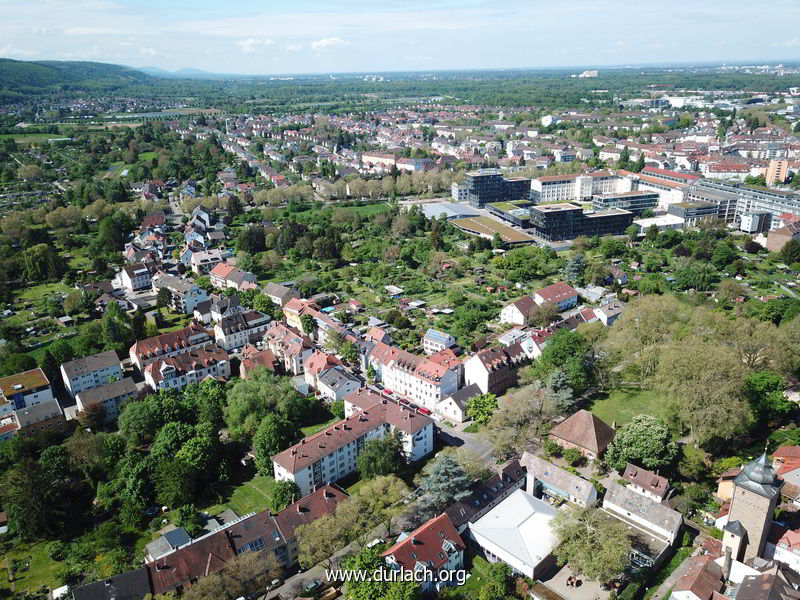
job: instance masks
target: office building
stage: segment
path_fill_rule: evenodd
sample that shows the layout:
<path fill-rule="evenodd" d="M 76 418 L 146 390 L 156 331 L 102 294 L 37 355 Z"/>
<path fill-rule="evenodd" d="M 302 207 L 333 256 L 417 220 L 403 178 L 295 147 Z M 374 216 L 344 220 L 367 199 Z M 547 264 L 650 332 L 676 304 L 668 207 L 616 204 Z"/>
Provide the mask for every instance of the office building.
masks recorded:
<path fill-rule="evenodd" d="M 658 205 L 659 201 L 659 193 L 655 191 L 640 190 L 599 195 L 592 196 L 592 206 L 594 210 L 599 211 L 612 209 L 616 208 L 630 211 L 637 215 L 641 215 L 643 211 L 655 209 Z"/>
<path fill-rule="evenodd" d="M 624 235 L 626 228 L 633 223 L 634 214 L 628 210 L 618 209 L 584 212 L 580 206 L 568 203 L 562 204 L 536 205 L 530 208 L 531 217 L 530 224 L 536 236 L 548 241 L 571 240 L 581 235 L 590 237 L 608 235 Z"/>
<path fill-rule="evenodd" d="M 527 199 L 530 194 L 530 180 L 526 178 L 505 178 L 499 170 L 487 169 L 466 173 L 467 199 L 472 207 L 482 207 L 486 204 Z"/>
<path fill-rule="evenodd" d="M 684 202 L 672 204 L 668 207 L 668 215 L 673 215 L 677 217 L 682 218 L 686 226 L 694 226 L 700 222 L 706 220 L 710 220 L 719 218 L 719 205 L 712 202 L 700 201 L 688 201 Z"/>

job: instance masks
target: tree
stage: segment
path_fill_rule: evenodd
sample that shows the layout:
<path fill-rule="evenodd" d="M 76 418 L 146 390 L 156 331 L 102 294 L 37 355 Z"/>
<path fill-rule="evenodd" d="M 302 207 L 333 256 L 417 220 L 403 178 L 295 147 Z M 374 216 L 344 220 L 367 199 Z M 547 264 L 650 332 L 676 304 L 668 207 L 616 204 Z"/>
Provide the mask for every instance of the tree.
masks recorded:
<path fill-rule="evenodd" d="M 83 303 L 82 293 L 76 291 L 75 292 L 71 292 L 64 298 L 63 306 L 64 312 L 68 315 L 73 315 L 77 313 L 82 309 Z"/>
<path fill-rule="evenodd" d="M 106 421 L 106 412 L 104 406 L 98 403 L 99 404 L 91 404 L 82 411 L 78 412 L 76 416 L 81 425 L 82 426 L 91 430 L 92 431 L 98 431 L 102 429 Z"/>
<path fill-rule="evenodd" d="M 316 321 L 312 315 L 305 314 L 300 317 L 301 326 L 303 331 L 306 335 L 313 336 L 316 329 Z"/>
<path fill-rule="evenodd" d="M 360 356 L 360 352 L 358 347 L 355 343 L 351 342 L 345 342 L 342 346 L 340 350 L 340 355 L 343 361 L 348 364 L 353 365 L 358 364 Z"/>
<path fill-rule="evenodd" d="M 263 474 L 272 474 L 272 456 L 280 452 L 288 447 L 301 436 L 301 431 L 285 417 L 279 414 L 268 414 L 261 422 L 253 437 L 253 448 L 255 455 L 255 463 L 259 472 Z"/>
<path fill-rule="evenodd" d="M 184 528 L 189 535 L 193 538 L 199 537 L 204 532 L 205 520 L 193 504 L 188 504 L 178 508 L 176 515 L 176 526 Z"/>
<path fill-rule="evenodd" d="M 246 442 L 251 440 L 263 418 L 269 414 L 280 413 L 299 427 L 312 422 L 319 412 L 319 402 L 313 398 L 304 399 L 300 397 L 288 378 L 276 376 L 266 368 L 257 368 L 248 374 L 248 380 L 237 379 L 229 386 L 227 394 L 227 403 L 224 407 L 225 422 L 233 439 Z"/>
<path fill-rule="evenodd" d="M 472 482 L 458 462 L 451 456 L 447 454 L 440 454 L 436 458 L 428 476 L 423 481 L 421 485 L 422 494 L 421 503 L 425 513 L 432 516 L 438 514 L 453 503 L 463 499 L 469 495 Z"/>
<path fill-rule="evenodd" d="M 157 307 L 170 307 L 172 303 L 172 294 L 169 289 L 165 287 L 161 287 L 158 291 L 157 296 Z"/>
<path fill-rule="evenodd" d="M 571 284 L 581 284 L 586 264 L 585 256 L 582 254 L 577 254 L 567 262 L 564 268 L 564 272 L 567 279 Z"/>
<path fill-rule="evenodd" d="M 391 434 L 381 438 L 367 441 L 356 460 L 358 473 L 362 479 L 370 479 L 377 476 L 388 475 L 398 473 L 405 465 L 405 459 L 402 440 L 398 434 Z"/>
<path fill-rule="evenodd" d="M 24 164 L 19 167 L 17 171 L 17 175 L 19 179 L 28 180 L 37 180 L 42 178 L 43 173 L 42 169 L 38 165 L 32 164 Z"/>
<path fill-rule="evenodd" d="M 795 238 L 786 243 L 780 251 L 780 257 L 784 263 L 790 265 L 794 263 L 800 262 L 800 240 Z"/>
<path fill-rule="evenodd" d="M 546 327 L 558 320 L 560 318 L 558 307 L 554 302 L 545 302 L 540 305 L 534 305 L 530 311 L 528 317 L 528 323 L 540 327 Z"/>
<path fill-rule="evenodd" d="M 487 423 L 498 406 L 498 403 L 495 394 L 482 394 L 472 397 L 467 401 L 466 412 L 467 416 L 473 420 L 476 424 L 483 424 Z"/>
<path fill-rule="evenodd" d="M 650 470 L 662 468 L 672 463 L 676 456 L 678 449 L 667 426 L 656 418 L 648 415 L 637 415 L 634 419 L 619 429 L 607 451 L 605 459 L 607 464 L 617 470 L 621 472 L 629 461 Z"/>
<path fill-rule="evenodd" d="M 283 567 L 272 550 L 265 552 L 247 552 L 234 560 L 229 562 L 223 570 L 200 578 L 184 591 L 181 596 L 181 600 L 234 600 L 238 598 L 254 598 L 263 593 L 268 587 L 271 581 L 282 576 Z"/>
<path fill-rule="evenodd" d="M 781 375 L 773 371 L 755 371 L 748 375 L 744 382 L 744 393 L 758 419 L 759 423 L 766 424 L 772 420 L 776 420 L 785 417 L 795 410 L 796 405 L 783 394 L 786 387 L 784 379 Z"/>
<path fill-rule="evenodd" d="M 170 457 L 158 462 L 153 479 L 158 503 L 165 506 L 174 507 L 190 503 L 194 499 L 197 477 L 197 472 L 183 461 Z"/>
<path fill-rule="evenodd" d="M 393 582 L 390 577 L 372 577 L 377 571 L 389 569 L 375 548 L 363 548 L 357 553 L 346 557 L 341 564 L 344 569 L 355 572 L 364 572 L 370 574 L 363 581 L 353 578 L 346 585 L 346 597 L 350 600 L 416 600 L 420 594 L 420 586 L 417 582 L 397 580 Z"/>
<path fill-rule="evenodd" d="M 525 370 L 531 379 L 546 381 L 553 370 L 561 369 L 566 375 L 569 386 L 574 390 L 575 394 L 580 394 L 588 388 L 592 379 L 592 365 L 589 357 L 591 348 L 580 333 L 571 331 L 567 329 L 559 329 L 550 339 L 538 360 Z"/>
<path fill-rule="evenodd" d="M 302 497 L 302 493 L 300 489 L 294 481 L 285 480 L 283 481 L 277 481 L 273 487 L 271 493 L 271 509 L 277 513 L 298 500 Z"/>
<path fill-rule="evenodd" d="M 607 582 L 620 575 L 628 564 L 631 547 L 631 541 L 625 524 L 598 509 L 590 508 L 570 508 L 558 512 L 551 523 L 553 531 L 558 541 L 554 554 L 560 566 L 568 563 L 572 572 L 600 582 Z"/>

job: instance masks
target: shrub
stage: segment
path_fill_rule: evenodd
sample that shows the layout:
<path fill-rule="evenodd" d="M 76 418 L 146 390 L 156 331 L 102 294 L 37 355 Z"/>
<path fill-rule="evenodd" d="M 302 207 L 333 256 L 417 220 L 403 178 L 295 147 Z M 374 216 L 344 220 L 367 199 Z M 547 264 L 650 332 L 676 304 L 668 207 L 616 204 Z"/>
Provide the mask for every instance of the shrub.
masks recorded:
<path fill-rule="evenodd" d="M 574 448 L 569 448 L 563 451 L 563 456 L 566 461 L 572 466 L 578 466 L 583 462 L 584 458 L 581 452 Z"/>
<path fill-rule="evenodd" d="M 552 457 L 558 457 L 562 456 L 562 448 L 557 443 L 549 439 L 544 441 L 542 445 L 543 449 L 547 456 Z"/>
<path fill-rule="evenodd" d="M 60 541 L 52 541 L 47 544 L 45 548 L 48 557 L 55 561 L 61 561 L 65 559 L 67 547 L 65 543 Z"/>

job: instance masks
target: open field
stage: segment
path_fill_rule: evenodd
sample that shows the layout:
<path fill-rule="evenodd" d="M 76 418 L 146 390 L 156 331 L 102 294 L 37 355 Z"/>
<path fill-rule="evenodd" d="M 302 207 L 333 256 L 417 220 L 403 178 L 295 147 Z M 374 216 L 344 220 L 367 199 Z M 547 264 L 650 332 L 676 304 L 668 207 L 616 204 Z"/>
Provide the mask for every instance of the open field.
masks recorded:
<path fill-rule="evenodd" d="M 202 509 L 213 515 L 231 508 L 239 517 L 254 512 L 259 512 L 268 508 L 270 504 L 272 491 L 275 481 L 272 476 L 259 475 L 236 486 L 227 501 Z"/>
<path fill-rule="evenodd" d="M 16 574 L 14 583 L 9 582 L 5 576 L 0 578 L 0 595 L 5 596 L 4 592 L 14 589 L 17 594 L 27 590 L 32 593 L 37 591 L 44 585 L 54 587 L 57 583 L 56 572 L 62 568 L 62 564 L 49 558 L 46 551 L 46 541 L 33 544 L 18 544 L 14 549 L 3 556 L 4 562 L 3 566 L 6 570 L 12 565 L 12 561 L 19 561 L 21 568 Z"/>
<path fill-rule="evenodd" d="M 504 242 L 513 244 L 531 242 L 535 241 L 531 236 L 505 225 L 498 221 L 489 217 L 482 216 L 469 218 L 452 220 L 451 223 L 455 226 L 469 233 L 491 238 L 495 233 L 499 233 Z"/>
<path fill-rule="evenodd" d="M 29 134 L 0 134 L 0 139 L 12 138 L 17 143 L 23 144 L 46 141 L 53 139 L 58 139 L 66 137 L 58 134 L 52 134 L 33 133 Z"/>
<path fill-rule="evenodd" d="M 660 417 L 665 400 L 666 399 L 655 391 L 631 387 L 621 387 L 608 392 L 602 392 L 597 394 L 590 399 L 590 404 L 587 408 L 594 414 L 611 426 L 614 422 L 618 425 L 627 423 L 639 414 L 647 414 Z"/>

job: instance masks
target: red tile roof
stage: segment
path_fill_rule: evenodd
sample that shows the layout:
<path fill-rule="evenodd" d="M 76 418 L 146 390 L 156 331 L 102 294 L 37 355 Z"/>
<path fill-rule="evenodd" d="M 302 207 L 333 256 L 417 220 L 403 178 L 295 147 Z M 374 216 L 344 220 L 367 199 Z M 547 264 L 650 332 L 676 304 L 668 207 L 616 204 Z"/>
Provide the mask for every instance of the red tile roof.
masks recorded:
<path fill-rule="evenodd" d="M 187 348 L 197 343 L 203 343 L 212 339 L 206 330 L 199 326 L 193 324 L 183 329 L 178 330 L 136 342 L 131 349 L 139 358 L 147 358 L 179 348 Z M 194 341 L 190 338 L 197 338 L 198 341 Z"/>
<path fill-rule="evenodd" d="M 192 580 L 220 571 L 232 560 L 237 556 L 226 531 L 209 535 L 171 553 L 148 566 L 153 587 L 153 593 L 162 594 L 182 586 L 188 586 Z"/>
<path fill-rule="evenodd" d="M 441 568 L 448 560 L 448 552 L 465 550 L 465 545 L 447 514 L 444 513 L 430 520 L 414 531 L 406 538 L 393 546 L 383 553 L 383 557 L 392 556 L 397 564 L 408 570 L 413 571 L 418 562 L 423 564 L 434 570 Z M 445 550 L 446 542 L 452 544 L 453 548 Z"/>
<path fill-rule="evenodd" d="M 586 410 L 580 410 L 551 429 L 550 435 L 590 451 L 597 455 L 602 454 L 614 438 L 615 430 L 593 414 Z"/>
<path fill-rule="evenodd" d="M 547 302 L 552 302 L 557 303 L 571 297 L 577 297 L 578 294 L 576 290 L 564 282 L 558 282 L 549 286 L 540 289 L 535 292 Z"/>
<path fill-rule="evenodd" d="M 721 567 L 715 563 L 713 557 L 709 555 L 688 558 L 684 575 L 678 580 L 673 589 L 674 592 L 688 591 L 695 595 L 699 600 L 710 600 L 715 592 L 720 592 L 724 587 Z"/>

